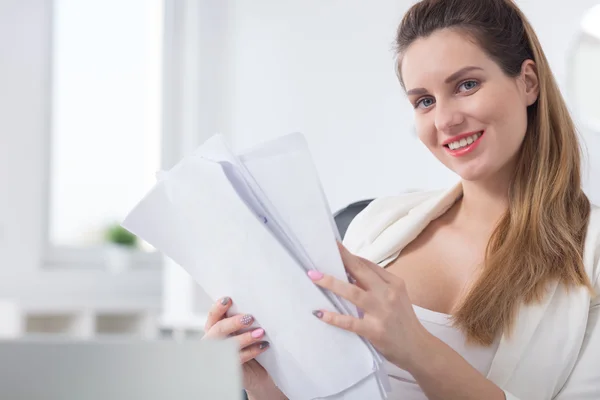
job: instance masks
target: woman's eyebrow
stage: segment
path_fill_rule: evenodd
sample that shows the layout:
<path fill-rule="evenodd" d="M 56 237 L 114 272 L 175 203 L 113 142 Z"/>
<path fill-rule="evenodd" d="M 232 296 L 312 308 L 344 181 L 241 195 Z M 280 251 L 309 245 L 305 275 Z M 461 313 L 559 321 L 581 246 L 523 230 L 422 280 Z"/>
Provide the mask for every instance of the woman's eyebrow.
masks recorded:
<path fill-rule="evenodd" d="M 444 82 L 446 83 L 450 83 L 458 79 L 468 72 L 472 71 L 473 70 L 482 70 L 482 68 L 475 66 L 469 66 L 462 68 L 456 72 L 447 77 Z"/>
<path fill-rule="evenodd" d="M 464 67 L 447 77 L 444 82 L 447 84 L 457 80 L 467 73 L 474 70 L 484 70 L 480 67 L 474 66 L 468 66 Z M 423 95 L 427 93 L 427 90 L 424 88 L 415 88 L 407 91 L 407 95 Z"/>

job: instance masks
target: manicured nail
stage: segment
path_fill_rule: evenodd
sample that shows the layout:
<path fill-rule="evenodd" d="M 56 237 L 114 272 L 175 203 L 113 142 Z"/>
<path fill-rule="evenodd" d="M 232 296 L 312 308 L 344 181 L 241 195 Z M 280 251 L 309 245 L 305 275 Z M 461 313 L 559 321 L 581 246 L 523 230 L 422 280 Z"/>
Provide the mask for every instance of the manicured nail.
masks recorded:
<path fill-rule="evenodd" d="M 230 297 L 224 297 L 223 299 L 222 297 L 221 304 L 224 306 L 228 304 L 230 300 Z"/>
<path fill-rule="evenodd" d="M 323 273 L 320 272 L 315 270 L 309 270 L 308 273 L 309 278 L 314 281 L 319 280 L 324 277 Z"/>
<path fill-rule="evenodd" d="M 320 319 L 321 318 L 323 317 L 323 312 L 319 310 L 315 310 L 314 312 L 313 310 L 313 315 Z"/>
<path fill-rule="evenodd" d="M 254 338 L 259 338 L 263 336 L 265 332 L 264 329 L 260 328 L 259 328 L 252 331 L 251 336 Z"/>
<path fill-rule="evenodd" d="M 261 350 L 266 348 L 269 347 L 269 342 L 268 342 L 264 341 L 266 342 L 261 342 L 259 345 L 259 349 L 261 349 Z"/>
<path fill-rule="evenodd" d="M 244 325 L 250 325 L 253 321 L 253 317 L 250 315 L 245 315 L 241 318 L 240 322 Z"/>

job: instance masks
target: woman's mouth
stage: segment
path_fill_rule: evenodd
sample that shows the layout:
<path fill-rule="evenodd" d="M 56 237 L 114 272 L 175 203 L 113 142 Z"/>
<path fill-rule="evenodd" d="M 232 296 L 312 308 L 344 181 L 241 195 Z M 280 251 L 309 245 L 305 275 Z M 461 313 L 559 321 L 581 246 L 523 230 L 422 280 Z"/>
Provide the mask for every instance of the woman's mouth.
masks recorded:
<path fill-rule="evenodd" d="M 485 131 L 481 131 L 462 138 L 448 143 L 444 144 L 444 148 L 453 156 L 461 156 L 470 152 L 474 150 L 480 142 L 483 135 Z"/>

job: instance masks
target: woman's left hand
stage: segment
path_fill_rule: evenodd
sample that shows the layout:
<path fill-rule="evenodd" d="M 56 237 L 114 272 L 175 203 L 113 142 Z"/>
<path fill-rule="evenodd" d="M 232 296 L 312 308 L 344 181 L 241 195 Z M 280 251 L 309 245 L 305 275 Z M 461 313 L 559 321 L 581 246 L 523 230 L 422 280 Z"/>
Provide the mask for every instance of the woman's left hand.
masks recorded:
<path fill-rule="evenodd" d="M 365 338 L 389 361 L 403 369 L 408 370 L 427 344 L 429 333 L 422 325 L 415 314 L 403 280 L 385 270 L 376 264 L 352 254 L 342 245 L 338 243 L 343 262 L 347 272 L 356 280 L 355 285 L 312 270 L 307 274 L 317 285 L 346 299 L 360 308 L 363 314 L 362 319 L 323 310 L 315 310 L 313 314 L 328 324 L 353 332 Z"/>

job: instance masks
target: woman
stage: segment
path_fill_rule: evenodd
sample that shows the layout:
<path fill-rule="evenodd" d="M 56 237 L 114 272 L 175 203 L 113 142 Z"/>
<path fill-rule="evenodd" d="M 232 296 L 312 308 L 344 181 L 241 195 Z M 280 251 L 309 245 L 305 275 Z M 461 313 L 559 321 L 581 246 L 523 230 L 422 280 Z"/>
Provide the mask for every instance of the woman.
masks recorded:
<path fill-rule="evenodd" d="M 600 303 L 598 282 L 600 251 L 600 209 L 591 207 L 580 184 L 580 154 L 575 129 L 535 33 L 519 9 L 510 0 L 422 0 L 407 12 L 397 32 L 398 76 L 414 109 L 419 138 L 441 162 L 461 177 L 461 183 L 448 191 L 421 193 L 375 200 L 353 222 L 340 249 L 346 268 L 357 282 L 353 285 L 313 271 L 308 274 L 316 284 L 350 300 L 365 312 L 362 319 L 316 310 L 314 314 L 324 322 L 363 335 L 386 357 L 393 387 L 390 399 L 520 399 L 525 400 L 558 399 L 569 400 L 600 399 Z M 245 383 L 250 399 L 285 399 L 253 357 L 268 349 L 261 345 L 262 329 L 237 335 L 241 348 Z M 232 301 L 228 299 L 215 307 L 207 324 L 207 338 L 235 334 L 250 317 L 223 318 Z"/>

